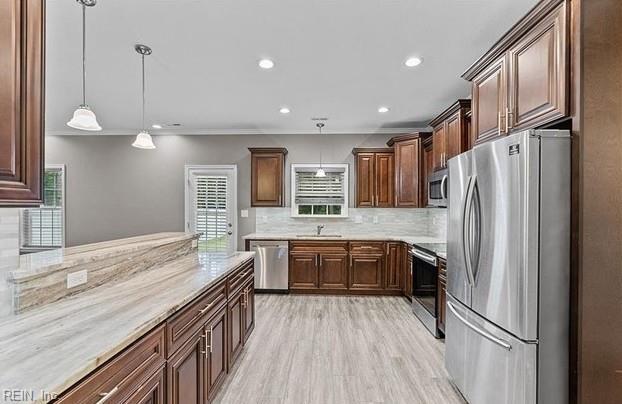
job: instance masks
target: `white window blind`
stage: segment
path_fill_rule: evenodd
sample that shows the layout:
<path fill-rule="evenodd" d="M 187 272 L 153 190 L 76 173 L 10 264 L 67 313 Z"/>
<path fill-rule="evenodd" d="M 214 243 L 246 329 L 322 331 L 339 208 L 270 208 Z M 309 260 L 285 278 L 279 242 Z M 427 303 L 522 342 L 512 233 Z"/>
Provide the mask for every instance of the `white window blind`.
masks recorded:
<path fill-rule="evenodd" d="M 194 223 L 196 231 L 202 233 L 199 239 L 199 249 L 202 251 L 226 251 L 228 246 L 227 233 L 229 231 L 228 224 L 228 209 L 227 196 L 228 180 L 227 176 L 199 175 L 195 175 L 195 182 L 194 197 L 195 208 Z"/>
<path fill-rule="evenodd" d="M 331 171 L 327 169 L 325 177 L 317 177 L 314 170 L 296 170 L 296 177 L 295 204 L 344 204 L 345 200 L 344 183 L 344 174 L 343 170 L 339 170 Z"/>
<path fill-rule="evenodd" d="M 46 168 L 44 174 L 43 198 L 44 204 L 39 208 L 30 208 L 22 210 L 22 246 L 26 248 L 59 248 L 63 246 L 64 220 L 63 215 L 64 193 L 64 170 L 60 167 L 54 168 Z"/>

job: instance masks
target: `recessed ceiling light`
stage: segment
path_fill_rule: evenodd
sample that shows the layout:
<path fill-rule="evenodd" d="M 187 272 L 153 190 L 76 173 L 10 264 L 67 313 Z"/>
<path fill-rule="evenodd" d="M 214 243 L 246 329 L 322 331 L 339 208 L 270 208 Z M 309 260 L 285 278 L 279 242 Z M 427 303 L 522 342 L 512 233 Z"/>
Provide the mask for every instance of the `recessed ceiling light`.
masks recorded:
<path fill-rule="evenodd" d="M 384 106 L 380 107 L 378 109 L 379 114 L 380 113 L 387 113 L 389 110 L 389 108 Z"/>
<path fill-rule="evenodd" d="M 283 108 L 280 108 L 279 112 L 282 114 L 288 114 L 290 113 L 290 109 L 286 107 L 281 107 Z"/>
<path fill-rule="evenodd" d="M 154 129 L 162 129 L 162 126 L 159 124 L 153 124 L 152 127 Z"/>
<path fill-rule="evenodd" d="M 422 63 L 422 59 L 418 57 L 410 57 L 403 63 L 408 67 L 414 67 L 419 65 Z"/>
<path fill-rule="evenodd" d="M 274 67 L 274 63 L 272 60 L 268 59 L 261 59 L 258 63 L 259 67 L 263 69 L 271 69 Z"/>

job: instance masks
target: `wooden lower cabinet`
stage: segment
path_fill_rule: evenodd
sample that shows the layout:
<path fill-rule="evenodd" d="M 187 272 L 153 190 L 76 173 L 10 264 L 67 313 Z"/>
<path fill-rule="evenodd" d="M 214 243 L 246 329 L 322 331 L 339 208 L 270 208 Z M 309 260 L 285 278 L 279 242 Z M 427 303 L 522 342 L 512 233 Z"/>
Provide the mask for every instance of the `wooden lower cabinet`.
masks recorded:
<path fill-rule="evenodd" d="M 319 289 L 336 289 L 347 290 L 348 286 L 348 255 L 347 254 L 319 254 Z"/>
<path fill-rule="evenodd" d="M 167 368 L 167 376 L 168 404 L 203 404 L 205 391 L 205 341 L 203 328 L 192 336 L 173 356 L 168 359 Z"/>
<path fill-rule="evenodd" d="M 350 290 L 359 290 L 363 291 L 376 290 L 383 290 L 383 269 L 384 259 L 383 255 L 377 254 L 351 254 L 350 265 L 349 283 L 348 286 Z"/>
<path fill-rule="evenodd" d="M 205 391 L 205 395 L 208 401 L 211 401 L 226 377 L 228 369 L 227 364 L 227 309 L 224 307 L 205 325 L 204 332 L 206 344 L 205 348 L 205 374 L 206 378 Z"/>
<path fill-rule="evenodd" d="M 244 331 L 244 341 L 248 340 L 254 328 L 255 324 L 255 295 L 254 286 L 253 282 L 249 282 L 244 289 L 245 293 L 246 293 L 244 311 L 244 322 L 245 326 Z"/>
<path fill-rule="evenodd" d="M 319 284 L 319 275 L 318 254 L 314 253 L 291 253 L 289 261 L 289 289 L 309 289 L 318 288 Z"/>
<path fill-rule="evenodd" d="M 410 251 L 410 246 L 406 246 L 406 251 L 404 255 L 404 261 L 405 263 L 403 269 L 404 278 L 404 282 L 402 292 L 407 298 L 412 299 L 413 287 L 413 257 Z"/>
<path fill-rule="evenodd" d="M 403 244 L 398 242 L 391 242 L 386 245 L 387 253 L 386 265 L 385 288 L 391 290 L 401 290 L 402 278 L 402 264 Z"/>
<path fill-rule="evenodd" d="M 229 369 L 231 367 L 241 352 L 244 342 L 243 331 L 245 326 L 244 323 L 243 305 L 244 301 L 244 294 L 242 290 L 240 290 L 233 296 L 228 304 L 228 357 Z"/>
<path fill-rule="evenodd" d="M 165 394 L 166 386 L 166 368 L 163 367 L 152 375 L 150 379 L 146 382 L 123 403 L 125 404 L 163 404 L 167 403 Z"/>

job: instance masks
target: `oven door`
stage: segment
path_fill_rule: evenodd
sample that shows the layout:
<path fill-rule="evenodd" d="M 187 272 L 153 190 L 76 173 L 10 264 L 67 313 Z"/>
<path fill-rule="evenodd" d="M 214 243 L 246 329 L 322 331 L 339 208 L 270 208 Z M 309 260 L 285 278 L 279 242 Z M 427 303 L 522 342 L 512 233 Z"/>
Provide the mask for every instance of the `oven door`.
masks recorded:
<path fill-rule="evenodd" d="M 428 187 L 428 206 L 443 207 L 447 207 L 448 174 L 448 170 L 444 169 L 433 173 L 429 175 L 427 183 Z"/>

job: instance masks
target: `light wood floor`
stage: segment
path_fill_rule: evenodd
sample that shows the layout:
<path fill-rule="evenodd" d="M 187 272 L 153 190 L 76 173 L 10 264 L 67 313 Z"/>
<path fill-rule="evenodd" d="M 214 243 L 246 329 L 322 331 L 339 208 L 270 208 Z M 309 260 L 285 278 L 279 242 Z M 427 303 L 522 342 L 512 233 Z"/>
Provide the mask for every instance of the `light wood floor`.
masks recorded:
<path fill-rule="evenodd" d="M 444 343 L 434 339 L 413 314 L 408 303 L 400 297 L 297 296 L 292 295 L 256 295 L 256 327 L 243 352 L 214 402 L 222 404 L 279 403 L 296 404 L 401 403 L 464 403 L 449 383 L 443 361 Z"/>

